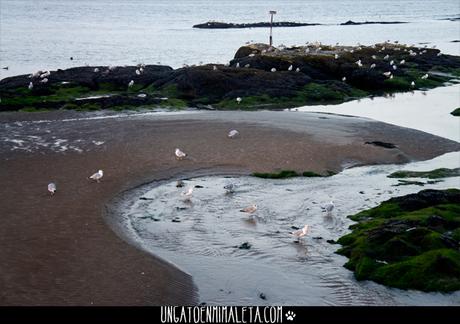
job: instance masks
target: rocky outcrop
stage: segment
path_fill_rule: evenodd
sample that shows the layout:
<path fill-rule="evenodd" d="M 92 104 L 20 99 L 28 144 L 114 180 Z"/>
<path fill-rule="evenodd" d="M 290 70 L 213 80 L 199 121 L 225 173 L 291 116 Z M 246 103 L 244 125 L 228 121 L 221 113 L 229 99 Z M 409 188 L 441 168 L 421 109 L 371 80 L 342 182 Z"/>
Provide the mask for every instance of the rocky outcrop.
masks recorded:
<path fill-rule="evenodd" d="M 249 44 L 238 49 L 233 60 L 226 65 L 216 64 L 183 67 L 175 70 L 170 67 L 157 65 L 112 67 L 81 67 L 12 77 L 0 80 L 0 110 L 38 109 L 43 108 L 55 109 L 62 108 L 72 109 L 86 104 L 86 109 L 126 108 L 157 104 L 170 107 L 204 107 L 208 109 L 279 109 L 319 103 L 337 103 L 362 97 L 390 92 L 432 88 L 460 75 L 460 57 L 441 54 L 439 49 L 412 47 L 401 44 L 382 43 L 371 46 L 331 46 L 315 43 L 299 46 L 274 48 L 264 44 Z M 90 102 L 81 101 L 81 97 L 99 97 Z"/>
<path fill-rule="evenodd" d="M 460 190 L 454 188 L 448 190 L 423 190 L 418 193 L 394 198 L 384 202 L 379 206 L 349 217 L 359 223 L 351 226 L 352 232 L 340 238 L 337 242 L 343 246 L 337 253 L 347 256 L 349 260 L 344 266 L 353 271 L 357 280 L 372 280 L 382 284 L 403 289 L 416 289 L 426 291 L 454 291 L 460 289 Z"/>
<path fill-rule="evenodd" d="M 269 22 L 245 23 L 230 23 L 210 21 L 208 22 L 194 25 L 193 28 L 206 29 L 228 29 L 251 28 L 268 27 L 272 26 L 273 27 L 293 27 L 310 26 L 321 25 L 316 23 L 309 23 L 287 22 L 273 22 L 272 24 Z"/>

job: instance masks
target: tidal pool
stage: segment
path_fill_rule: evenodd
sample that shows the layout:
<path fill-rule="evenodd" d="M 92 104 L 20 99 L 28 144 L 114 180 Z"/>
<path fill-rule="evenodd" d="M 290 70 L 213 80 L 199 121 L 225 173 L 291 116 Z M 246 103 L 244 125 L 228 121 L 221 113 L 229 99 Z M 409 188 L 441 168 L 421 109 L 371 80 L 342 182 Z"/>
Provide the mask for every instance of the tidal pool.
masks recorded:
<path fill-rule="evenodd" d="M 423 186 L 406 185 L 397 187 L 398 179 L 386 178 L 389 173 L 399 170 L 429 170 L 440 167 L 459 167 L 460 152 L 446 154 L 429 161 L 411 163 L 404 165 L 384 165 L 351 168 L 329 178 L 296 178 L 280 180 L 269 180 L 246 176 L 208 176 L 183 179 L 184 187 L 176 188 L 176 179 L 167 181 L 150 183 L 126 193 L 113 205 L 109 217 L 115 218 L 118 224 L 118 231 L 127 240 L 143 249 L 172 263 L 191 275 L 199 290 L 200 301 L 209 304 L 237 305 L 242 304 L 329 305 L 460 305 L 460 291 L 451 294 L 427 293 L 388 288 L 370 281 L 356 281 L 351 272 L 343 267 L 347 259 L 334 253 L 339 246 L 325 242 L 330 239 L 335 240 L 349 232 L 348 227 L 352 222 L 346 216 L 377 205 L 384 200 L 428 188 L 460 188 L 460 177 L 447 178 L 440 182 Z M 297 242 L 290 234 L 294 227 L 302 227 L 306 223 L 312 227 L 307 239 Z M 240 209 L 255 203 L 259 209 L 253 214 L 242 213 Z M 336 206 L 331 215 L 324 212 L 323 206 L 332 200 Z M 186 201 L 182 193 L 191 187 L 195 187 L 190 201 Z M 229 182 L 236 186 L 234 194 L 228 194 L 223 188 Z M 245 242 L 249 243 L 250 249 L 239 248 Z M 416 179 L 426 183 L 427 179 Z"/>

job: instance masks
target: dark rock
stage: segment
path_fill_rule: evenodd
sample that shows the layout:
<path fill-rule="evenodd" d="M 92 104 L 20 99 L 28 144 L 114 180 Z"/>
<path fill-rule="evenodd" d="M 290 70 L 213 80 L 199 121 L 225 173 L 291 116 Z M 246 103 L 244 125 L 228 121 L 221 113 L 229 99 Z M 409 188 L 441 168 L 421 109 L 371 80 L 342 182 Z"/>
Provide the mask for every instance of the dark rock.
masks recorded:
<path fill-rule="evenodd" d="M 320 236 L 316 236 L 318 237 L 313 237 L 313 239 L 318 240 L 320 240 L 324 238 Z"/>
<path fill-rule="evenodd" d="M 377 146 L 389 149 L 392 149 L 398 147 L 395 144 L 391 143 L 384 142 L 380 141 L 368 141 L 364 143 Z"/>
<path fill-rule="evenodd" d="M 140 197 L 139 200 L 153 200 L 153 198 L 144 197 Z"/>
<path fill-rule="evenodd" d="M 269 26 L 276 27 L 291 27 L 310 26 L 321 25 L 314 23 L 308 23 L 286 22 L 273 22 L 272 24 L 269 22 L 247 23 L 228 23 L 211 21 L 209 22 L 193 25 L 193 28 L 206 29 L 231 29 L 250 28 L 271 27 Z"/>
<path fill-rule="evenodd" d="M 195 185 L 194 188 L 205 188 L 203 186 L 199 185 Z"/>
<path fill-rule="evenodd" d="M 243 243 L 239 246 L 237 247 L 240 249 L 245 249 L 247 250 L 251 248 L 251 244 L 249 242 L 245 242 Z"/>
<path fill-rule="evenodd" d="M 327 243 L 332 244 L 336 244 L 338 243 L 334 240 L 330 239 L 326 241 Z"/>
<path fill-rule="evenodd" d="M 358 25 L 375 24 L 404 24 L 408 22 L 394 21 L 370 21 L 360 22 L 356 22 L 349 20 L 349 21 L 339 24 L 344 26 L 349 25 Z"/>
<path fill-rule="evenodd" d="M 177 218 L 175 218 L 171 220 L 173 221 L 171 222 L 177 223 L 181 222 L 181 220 Z"/>
<path fill-rule="evenodd" d="M 266 295 L 264 293 L 260 293 L 259 296 L 261 299 L 266 300 Z"/>

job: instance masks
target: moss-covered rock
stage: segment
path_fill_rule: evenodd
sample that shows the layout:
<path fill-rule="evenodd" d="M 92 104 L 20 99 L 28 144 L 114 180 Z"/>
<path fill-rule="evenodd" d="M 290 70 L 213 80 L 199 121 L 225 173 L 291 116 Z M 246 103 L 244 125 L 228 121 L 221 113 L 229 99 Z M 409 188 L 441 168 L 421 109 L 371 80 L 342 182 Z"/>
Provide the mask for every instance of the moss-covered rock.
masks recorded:
<path fill-rule="evenodd" d="M 460 168 L 449 169 L 447 168 L 439 168 L 434 170 L 428 171 L 398 171 L 390 174 L 386 177 L 393 178 L 419 178 L 438 179 L 443 178 L 460 176 Z"/>
<path fill-rule="evenodd" d="M 336 252 L 346 256 L 350 259 L 344 266 L 353 271 L 357 280 L 372 280 L 382 284 L 403 289 L 416 289 L 426 291 L 441 291 L 446 292 L 460 290 L 460 190 L 456 189 L 442 190 L 423 190 L 418 193 L 390 199 L 379 206 L 359 213 L 349 217 L 359 223 L 351 225 L 352 232 L 342 237 L 337 242 L 343 246 Z"/>
<path fill-rule="evenodd" d="M 211 64 L 173 69 L 167 66 L 149 65 L 143 66 L 105 67 L 80 67 L 46 73 L 46 81 L 38 74 L 17 76 L 0 80 L 0 110 L 15 110 L 35 108 L 57 109 L 75 107 L 83 109 L 77 99 L 98 96 L 104 97 L 96 100 L 101 109 L 120 107 L 160 106 L 178 108 L 189 106 L 211 109 L 281 109 L 313 104 L 339 103 L 372 95 L 379 95 L 390 92 L 432 88 L 442 85 L 460 74 L 460 56 L 440 55 L 440 50 L 411 47 L 399 44 L 382 43 L 371 46 L 331 46 L 316 44 L 286 48 L 274 48 L 264 44 L 253 44 L 240 48 L 228 66 Z M 390 72 L 392 77 L 383 75 Z M 29 89 L 30 81 L 34 85 Z"/>
<path fill-rule="evenodd" d="M 260 178 L 269 179 L 283 179 L 302 176 L 305 177 L 326 177 L 335 175 L 336 173 L 332 171 L 328 170 L 327 170 L 325 174 L 321 174 L 311 171 L 305 171 L 301 173 L 291 170 L 281 170 L 283 171 L 272 173 L 253 173 L 253 176 Z"/>

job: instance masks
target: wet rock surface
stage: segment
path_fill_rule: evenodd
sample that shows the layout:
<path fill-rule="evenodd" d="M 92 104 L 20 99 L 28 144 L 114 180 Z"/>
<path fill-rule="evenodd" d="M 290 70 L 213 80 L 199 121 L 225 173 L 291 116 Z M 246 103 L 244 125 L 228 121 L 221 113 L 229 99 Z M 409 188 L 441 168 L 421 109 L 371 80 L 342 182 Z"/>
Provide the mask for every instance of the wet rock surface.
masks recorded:
<path fill-rule="evenodd" d="M 331 46 L 314 43 L 304 46 L 283 47 L 275 48 L 264 44 L 252 44 L 241 47 L 236 53 L 234 59 L 227 65 L 210 64 L 197 66 L 187 66 L 175 70 L 168 66 L 148 65 L 109 67 L 78 67 L 65 70 L 49 71 L 12 77 L 0 80 L 0 111 L 10 110 L 59 109 L 93 110 L 104 109 L 130 109 L 138 107 L 159 106 L 174 108 L 195 107 L 210 109 L 279 109 L 319 103 L 338 103 L 368 96 L 381 95 L 387 92 L 408 91 L 438 87 L 460 75 L 460 57 L 441 54 L 439 50 L 433 48 L 409 46 L 401 44 L 385 43 L 368 46 Z"/>
<path fill-rule="evenodd" d="M 460 289 L 460 190 L 456 189 L 446 190 L 424 190 L 414 194 L 392 198 L 384 202 L 379 206 L 359 213 L 349 218 L 359 222 L 351 226 L 352 233 L 341 237 L 338 242 L 343 247 L 337 252 L 350 258 L 345 267 L 353 271 L 357 280 L 372 280 L 382 284 L 403 289 L 416 289 L 426 291 L 454 291 Z"/>

